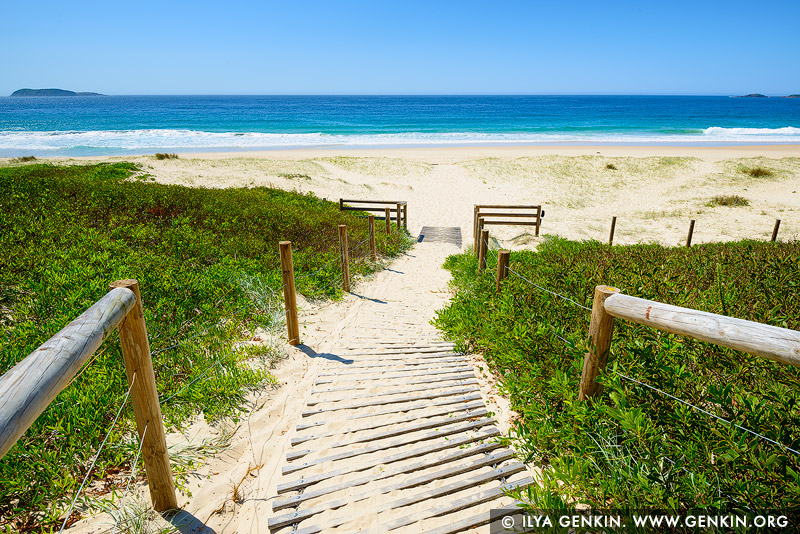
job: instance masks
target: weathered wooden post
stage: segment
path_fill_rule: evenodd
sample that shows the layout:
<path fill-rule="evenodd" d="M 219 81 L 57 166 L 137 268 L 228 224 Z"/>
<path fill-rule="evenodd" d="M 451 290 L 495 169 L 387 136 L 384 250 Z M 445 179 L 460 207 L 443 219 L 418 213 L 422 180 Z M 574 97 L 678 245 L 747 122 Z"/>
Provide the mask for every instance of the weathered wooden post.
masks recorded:
<path fill-rule="evenodd" d="M 609 286 L 596 286 L 595 291 L 589 331 L 589 351 L 585 356 L 579 390 L 578 400 L 582 401 L 595 395 L 599 390 L 599 386 L 594 380 L 607 363 L 614 325 L 614 317 L 605 311 L 604 302 L 610 296 L 620 292 L 619 289 Z"/>
<path fill-rule="evenodd" d="M 781 221 L 780 219 L 776 219 L 773 230 L 772 234 L 771 241 L 774 242 L 777 240 L 778 231 L 780 226 Z"/>
<path fill-rule="evenodd" d="M 347 229 L 346 225 L 338 225 L 339 233 L 340 246 L 341 260 L 342 282 L 343 289 L 346 293 L 350 291 L 349 256 L 347 234 Z"/>
<path fill-rule="evenodd" d="M 479 272 L 483 272 L 486 267 L 486 257 L 488 249 L 489 231 L 481 229 L 478 260 L 479 264 Z"/>
<path fill-rule="evenodd" d="M 296 294 L 293 265 L 291 241 L 281 241 L 279 244 L 283 286 L 285 308 L 289 345 L 300 345 L 299 334 L 299 326 L 297 314 Z"/>
<path fill-rule="evenodd" d="M 139 439 L 143 442 L 141 449 L 151 497 L 154 509 L 159 512 L 178 508 L 173 477 L 169 461 L 162 418 L 144 317 L 138 281 L 133 279 L 115 281 L 110 285 L 111 289 L 118 287 L 130 289 L 136 295 L 136 304 L 119 324 L 119 334 L 128 383 L 132 384 L 130 396 L 134 412 Z"/>
<path fill-rule="evenodd" d="M 537 211 L 535 229 L 535 236 L 538 237 L 539 235 L 541 221 L 542 213 L 542 209 L 541 205 L 539 205 Z"/>
<path fill-rule="evenodd" d="M 689 230 L 687 236 L 686 247 L 691 247 L 692 238 L 693 234 L 693 230 L 695 225 L 695 221 L 693 218 L 690 222 Z"/>
<path fill-rule="evenodd" d="M 377 261 L 376 242 L 375 237 L 374 214 L 368 214 L 369 234 L 370 258 L 371 256 L 372 261 Z"/>
<path fill-rule="evenodd" d="M 508 274 L 510 253 L 508 250 L 499 250 L 498 253 L 497 276 L 496 281 L 496 291 L 499 293 L 501 289 L 501 282 L 506 278 Z"/>
<path fill-rule="evenodd" d="M 339 210 L 342 211 L 343 209 L 343 200 L 341 197 L 339 200 Z"/>
<path fill-rule="evenodd" d="M 407 229 L 408 216 L 407 211 L 407 202 L 403 204 L 403 227 L 406 231 Z"/>
<path fill-rule="evenodd" d="M 473 222 L 473 249 L 477 255 L 478 249 L 478 223 L 479 211 L 480 209 L 478 205 L 474 205 Z"/>
<path fill-rule="evenodd" d="M 385 211 L 386 233 L 389 234 L 391 233 L 391 219 L 390 208 L 386 206 Z"/>
<path fill-rule="evenodd" d="M 617 217 L 613 215 L 612 219 L 609 237 L 609 246 L 613 245 L 613 241 L 615 229 L 616 221 Z"/>
<path fill-rule="evenodd" d="M 402 213 L 402 206 L 399 202 L 396 205 L 396 221 L 398 232 L 402 229 L 401 217 Z"/>

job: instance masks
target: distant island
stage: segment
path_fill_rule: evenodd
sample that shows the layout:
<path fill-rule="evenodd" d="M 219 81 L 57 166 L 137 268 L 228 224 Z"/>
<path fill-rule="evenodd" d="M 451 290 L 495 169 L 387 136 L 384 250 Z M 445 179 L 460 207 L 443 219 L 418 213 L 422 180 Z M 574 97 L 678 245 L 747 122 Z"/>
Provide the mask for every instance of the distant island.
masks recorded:
<path fill-rule="evenodd" d="M 10 96 L 13 97 L 42 97 L 65 96 L 104 96 L 99 93 L 89 92 L 76 92 L 67 90 L 51 88 L 49 89 L 34 89 L 24 88 L 13 92 Z"/>
<path fill-rule="evenodd" d="M 800 94 L 793 94 L 786 96 L 770 97 L 766 95 L 758 93 L 753 93 L 751 94 L 736 96 L 733 98 L 800 98 Z"/>

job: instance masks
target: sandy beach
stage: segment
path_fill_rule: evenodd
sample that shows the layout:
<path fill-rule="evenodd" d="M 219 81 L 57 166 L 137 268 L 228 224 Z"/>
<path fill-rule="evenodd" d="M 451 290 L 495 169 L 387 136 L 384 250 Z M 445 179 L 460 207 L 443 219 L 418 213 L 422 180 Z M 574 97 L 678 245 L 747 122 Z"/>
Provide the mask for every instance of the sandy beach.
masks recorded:
<path fill-rule="evenodd" d="M 152 156 L 104 158 L 100 161 L 127 160 L 136 162 L 159 183 L 206 187 L 265 186 L 308 192 L 333 201 L 341 198 L 406 200 L 409 204 L 409 231 L 415 236 L 422 226 L 460 226 L 467 245 L 472 232 L 472 215 L 474 204 L 511 203 L 541 204 L 546 212 L 540 233 L 570 238 L 607 240 L 612 216 L 618 216 L 614 243 L 626 244 L 656 241 L 670 246 L 684 242 L 691 218 L 696 220 L 693 243 L 770 237 L 775 219 L 781 219 L 780 238 L 797 238 L 800 224 L 793 215 L 800 207 L 800 145 L 685 147 L 636 146 L 399 148 L 395 149 L 308 149 L 226 153 L 184 153 L 177 159 L 157 160 Z M 537 241 L 520 228 L 492 227 L 490 234 L 512 250 L 534 246 Z M 731 207 L 708 205 L 716 195 L 737 195 L 749 201 L 749 206 Z M 753 178 L 746 171 L 759 167 L 772 171 L 770 176 Z"/>
<path fill-rule="evenodd" d="M 359 150 L 294 150 L 251 153 L 180 154 L 178 159 L 157 160 L 152 156 L 105 158 L 101 161 L 136 161 L 155 182 L 196 187 L 270 186 L 310 193 L 333 201 L 342 198 L 407 200 L 410 234 L 417 235 L 422 226 L 460 227 L 465 248 L 471 244 L 473 204 L 480 203 L 512 203 L 541 204 L 546 212 L 539 239 L 522 229 L 492 227 L 492 236 L 509 249 L 532 248 L 549 234 L 574 239 L 607 239 L 611 216 L 617 216 L 615 244 L 657 242 L 669 245 L 683 244 L 691 218 L 696 220 L 694 243 L 770 237 L 775 219 L 782 219 L 779 239 L 796 239 L 800 230 L 800 146 L 762 146 L 754 147 L 514 147 Z M 265 333 L 254 342 L 275 343 L 289 355 L 274 372 L 281 387 L 252 396 L 246 418 L 226 437 L 224 427 L 211 427 L 201 420 L 168 438 L 180 449 L 215 440 L 230 443 L 223 452 L 202 462 L 188 481 L 179 503 L 186 508 L 172 523 L 184 532 L 264 532 L 278 484 L 286 481 L 279 472 L 302 410 L 311 396 L 315 378 L 325 369 L 325 361 L 282 343 L 282 331 L 276 339 Z M 448 298 L 448 273 L 440 267 L 445 258 L 459 249 L 450 243 L 421 244 L 382 273 L 357 283 L 355 291 L 339 302 L 315 305 L 300 301 L 303 342 L 319 354 L 352 345 L 362 320 L 357 315 L 370 299 L 400 302 L 414 310 L 396 328 L 418 328 L 435 335 L 428 322 Z M 497 394 L 480 358 L 471 360 L 483 396 L 498 419 L 498 427 L 506 433 L 513 417 L 507 402 Z M 71 531 L 105 532 L 114 521 L 103 514 L 77 523 Z M 746 207 L 709 206 L 716 195 L 738 195 L 750 202 Z M 375 526 L 374 522 L 347 524 L 335 532 L 350 532 Z M 769 171 L 767 176 L 753 177 L 747 171 L 757 168 Z M 372 507 L 385 502 L 386 496 L 364 502 Z M 144 482 L 137 487 L 143 501 L 148 497 Z M 98 161 L 90 158 L 57 162 Z M 336 495 L 346 500 L 352 495 L 345 492 Z M 397 273 L 410 275 L 398 282 Z M 413 475 L 398 475 L 404 481 Z"/>

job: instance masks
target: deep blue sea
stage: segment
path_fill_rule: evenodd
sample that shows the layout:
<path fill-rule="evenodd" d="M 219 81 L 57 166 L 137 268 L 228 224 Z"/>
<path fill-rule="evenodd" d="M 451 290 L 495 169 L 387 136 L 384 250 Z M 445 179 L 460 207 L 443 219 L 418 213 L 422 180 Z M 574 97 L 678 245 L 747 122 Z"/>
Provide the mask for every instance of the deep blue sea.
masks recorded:
<path fill-rule="evenodd" d="M 681 96 L 99 96 L 95 97 L 56 97 L 0 98 L 0 156 L 119 155 L 174 151 L 225 151 L 304 147 L 367 147 L 505 145 L 586 145 L 609 144 L 659 145 L 800 144 L 800 99 Z"/>

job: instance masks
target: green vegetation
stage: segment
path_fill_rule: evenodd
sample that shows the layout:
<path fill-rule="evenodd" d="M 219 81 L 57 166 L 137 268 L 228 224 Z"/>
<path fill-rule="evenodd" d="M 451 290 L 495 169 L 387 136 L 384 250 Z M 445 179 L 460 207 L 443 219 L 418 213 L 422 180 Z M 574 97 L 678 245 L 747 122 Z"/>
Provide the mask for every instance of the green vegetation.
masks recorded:
<path fill-rule="evenodd" d="M 718 206 L 729 206 L 731 207 L 748 206 L 750 205 L 749 201 L 745 198 L 737 195 L 718 195 L 714 197 L 706 205 L 711 207 Z"/>
<path fill-rule="evenodd" d="M 29 162 L 36 161 L 37 158 L 31 155 L 32 156 L 25 156 L 17 158 L 13 158 L 9 160 L 11 164 L 12 163 L 25 163 Z"/>
<path fill-rule="evenodd" d="M 609 163 L 604 167 L 608 170 L 617 170 L 617 166 L 612 163 Z"/>
<path fill-rule="evenodd" d="M 177 159 L 180 157 L 176 154 L 172 153 L 156 153 L 155 156 L 156 159 L 159 160 Z"/>
<path fill-rule="evenodd" d="M 744 172 L 754 178 L 771 177 L 774 175 L 774 172 L 770 169 L 759 166 L 751 168 L 745 168 Z"/>
<path fill-rule="evenodd" d="M 139 279 L 165 422 L 173 429 L 198 412 L 210 421 L 239 416 L 244 395 L 252 388 L 271 386 L 270 366 L 277 356 L 276 351 L 245 344 L 258 328 L 270 329 L 281 323 L 282 284 L 277 242 L 292 240 L 298 291 L 312 300 L 340 295 L 337 224 L 347 223 L 353 258 L 350 272 L 361 276 L 380 267 L 367 261 L 367 220 L 339 211 L 337 204 L 306 195 L 265 188 L 202 189 L 148 183 L 134 164 L 120 163 L 69 167 L 34 165 L 0 168 L 0 251 L 0 372 L 5 372 L 101 297 L 114 279 Z M 122 410 L 122 423 L 110 425 L 128 390 L 116 332 L 101 348 L 73 384 L 66 388 L 0 463 L 0 530 L 48 529 L 58 523 L 106 433 L 112 432 L 91 478 L 127 469 L 136 452 L 130 403 Z M 402 234 L 376 234 L 379 251 L 392 256 L 409 245 Z"/>
<path fill-rule="evenodd" d="M 800 328 L 800 245 L 797 241 L 779 244 L 752 241 L 673 248 L 651 245 L 609 247 L 599 243 L 547 239 L 536 252 L 514 252 L 510 269 L 537 285 L 573 299 L 575 303 L 538 289 L 512 272 L 497 295 L 492 266 L 479 276 L 474 253 L 450 256 L 444 265 L 453 273 L 454 298 L 434 321 L 459 348 L 482 352 L 520 417 L 511 435 L 525 460 L 543 468 L 543 484 L 516 495 L 538 509 L 563 509 L 582 503 L 599 510 L 623 505 L 629 508 L 683 510 L 699 507 L 797 510 L 800 494 L 800 456 L 711 417 L 634 381 L 651 386 L 794 449 L 800 451 L 800 369 L 617 319 L 608 367 L 599 380 L 605 388 L 593 402 L 576 402 L 591 312 L 575 304 L 590 308 L 595 285 L 610 284 L 633 296 L 795 329 Z"/>

